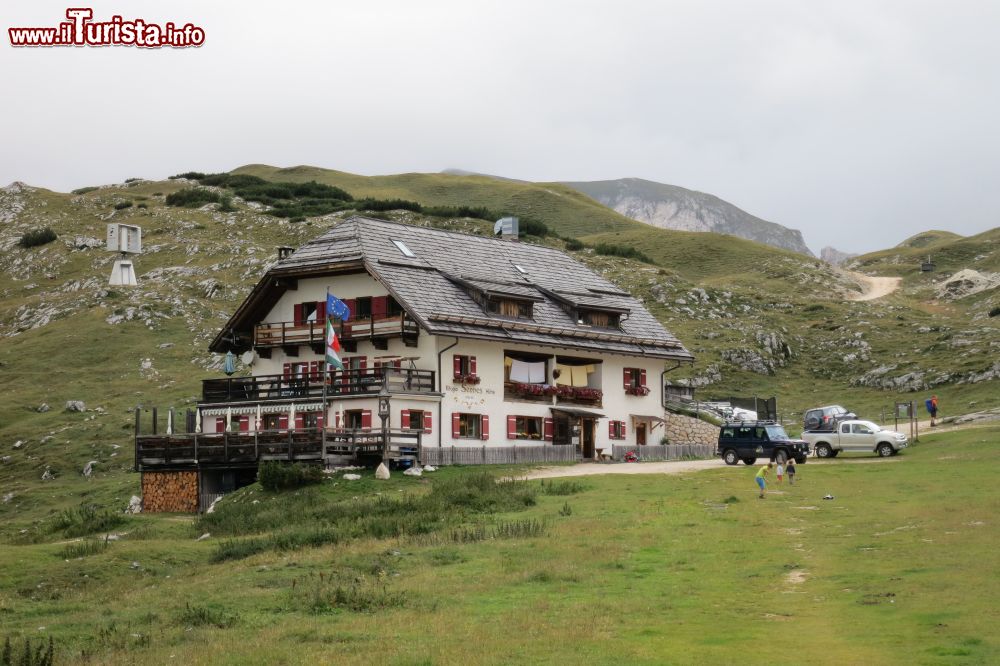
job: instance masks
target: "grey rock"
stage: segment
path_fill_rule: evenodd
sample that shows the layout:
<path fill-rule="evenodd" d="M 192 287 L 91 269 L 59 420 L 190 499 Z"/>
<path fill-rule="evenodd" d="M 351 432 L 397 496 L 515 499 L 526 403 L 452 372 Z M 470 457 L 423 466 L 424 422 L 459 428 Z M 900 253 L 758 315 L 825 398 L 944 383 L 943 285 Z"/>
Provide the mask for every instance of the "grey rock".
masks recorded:
<path fill-rule="evenodd" d="M 9 493 L 4 494 L 2 499 L 3 503 L 9 503 L 13 498 L 15 496 L 13 492 L 9 492 Z"/>
<path fill-rule="evenodd" d="M 47 465 L 41 477 L 41 480 L 46 481 L 50 481 L 56 478 L 49 467 Z"/>
<path fill-rule="evenodd" d="M 422 476 L 422 468 L 415 466 L 406 469 L 403 474 L 407 476 Z"/>
<path fill-rule="evenodd" d="M 47 403 L 43 403 L 37 407 L 35 411 L 39 413 L 44 413 L 50 411 L 50 407 Z"/>
<path fill-rule="evenodd" d="M 84 467 L 82 471 L 82 475 L 89 478 L 93 473 L 94 465 L 98 464 L 98 461 L 94 460 L 90 460 Z"/>
<path fill-rule="evenodd" d="M 130 514 L 137 514 L 142 512 L 142 501 L 140 497 L 136 496 L 132 496 L 126 509 L 125 508 L 125 513 Z"/>
<path fill-rule="evenodd" d="M 22 440 L 17 440 L 12 446 L 12 448 L 16 450 L 22 448 L 25 442 Z"/>
<path fill-rule="evenodd" d="M 359 480 L 361 479 L 361 475 L 357 474 L 349 473 L 348 474 L 344 474 L 342 478 L 345 480 L 354 481 Z"/>
<path fill-rule="evenodd" d="M 66 402 L 65 406 L 65 410 L 71 412 L 84 412 L 86 408 L 85 407 L 85 403 L 82 401 L 71 400 Z"/>

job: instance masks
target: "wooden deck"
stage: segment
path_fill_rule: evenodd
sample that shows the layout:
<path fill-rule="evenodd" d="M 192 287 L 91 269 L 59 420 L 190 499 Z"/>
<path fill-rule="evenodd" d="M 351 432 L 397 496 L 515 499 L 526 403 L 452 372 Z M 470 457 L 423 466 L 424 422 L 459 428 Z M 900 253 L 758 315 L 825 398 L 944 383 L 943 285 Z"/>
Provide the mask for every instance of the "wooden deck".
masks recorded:
<path fill-rule="evenodd" d="M 419 334 L 419 327 L 416 321 L 404 314 L 382 315 L 342 322 L 336 324 L 338 337 L 345 341 L 400 337 L 414 340 Z M 285 347 L 299 345 L 310 345 L 323 346 L 325 342 L 325 321 L 309 321 L 307 322 L 283 322 L 263 323 L 256 326 L 254 330 L 254 346 L 259 347 Z"/>
<path fill-rule="evenodd" d="M 381 429 L 326 429 L 325 444 L 321 428 L 247 433 L 240 432 L 139 435 L 135 438 L 136 471 L 163 469 L 191 469 L 206 465 L 217 467 L 253 466 L 262 461 L 274 460 L 308 462 L 320 462 L 331 456 L 349 456 L 355 458 L 369 456 L 381 457 L 385 450 L 390 460 L 418 460 L 421 449 L 422 430 L 389 429 L 384 438 Z"/>
<path fill-rule="evenodd" d="M 281 400 L 301 400 L 305 398 L 320 398 L 323 394 L 323 376 L 320 370 L 297 376 L 265 375 L 211 379 L 202 380 L 202 403 L 251 402 Z M 377 394 L 384 384 L 390 393 L 426 393 L 435 391 L 436 372 L 431 370 L 383 367 L 358 370 L 332 371 L 327 379 L 327 394 L 331 397 L 349 395 Z"/>

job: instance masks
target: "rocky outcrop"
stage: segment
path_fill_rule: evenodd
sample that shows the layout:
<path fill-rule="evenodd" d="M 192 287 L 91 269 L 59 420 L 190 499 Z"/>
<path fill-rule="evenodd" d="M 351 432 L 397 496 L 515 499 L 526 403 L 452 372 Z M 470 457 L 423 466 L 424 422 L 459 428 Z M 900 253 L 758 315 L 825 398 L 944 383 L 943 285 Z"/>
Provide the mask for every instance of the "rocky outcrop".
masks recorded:
<path fill-rule="evenodd" d="M 609 181 L 569 182 L 564 183 L 622 214 L 635 220 L 663 228 L 686 231 L 723 233 L 813 256 L 803 239 L 800 231 L 758 218 L 713 195 L 666 184 L 635 178 L 624 178 Z"/>
<path fill-rule="evenodd" d="M 937 292 L 939 297 L 948 300 L 956 300 L 1000 286 L 1000 273 L 984 273 L 971 269 L 964 269 L 951 276 L 938 286 Z"/>
<path fill-rule="evenodd" d="M 859 255 L 855 253 L 849 253 L 841 251 L 829 246 L 822 248 L 820 254 L 820 258 L 824 261 L 835 266 L 839 266 L 845 262 Z"/>

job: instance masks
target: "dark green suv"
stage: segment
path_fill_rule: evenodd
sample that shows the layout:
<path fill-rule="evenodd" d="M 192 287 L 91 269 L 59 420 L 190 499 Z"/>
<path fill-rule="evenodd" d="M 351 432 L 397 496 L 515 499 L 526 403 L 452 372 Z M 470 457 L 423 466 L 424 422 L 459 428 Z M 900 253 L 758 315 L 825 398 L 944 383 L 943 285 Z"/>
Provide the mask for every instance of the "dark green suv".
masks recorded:
<path fill-rule="evenodd" d="M 783 462 L 792 458 L 799 464 L 805 464 L 810 451 L 810 444 L 802 440 L 796 440 L 789 437 L 782 426 L 772 421 L 741 421 L 725 423 L 720 429 L 716 455 L 720 456 L 728 465 L 735 465 L 741 460 L 748 465 L 754 464 L 758 458 L 765 458 L 771 461 Z"/>

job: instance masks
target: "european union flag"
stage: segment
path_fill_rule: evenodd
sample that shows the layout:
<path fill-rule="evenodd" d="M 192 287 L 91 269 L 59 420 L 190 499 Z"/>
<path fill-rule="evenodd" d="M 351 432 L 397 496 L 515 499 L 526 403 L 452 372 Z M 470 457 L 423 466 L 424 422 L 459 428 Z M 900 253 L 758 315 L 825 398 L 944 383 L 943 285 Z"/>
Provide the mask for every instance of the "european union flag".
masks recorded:
<path fill-rule="evenodd" d="M 350 317 L 350 310 L 345 303 L 331 294 L 327 293 L 327 301 L 326 310 L 328 318 L 336 318 L 346 322 Z"/>

